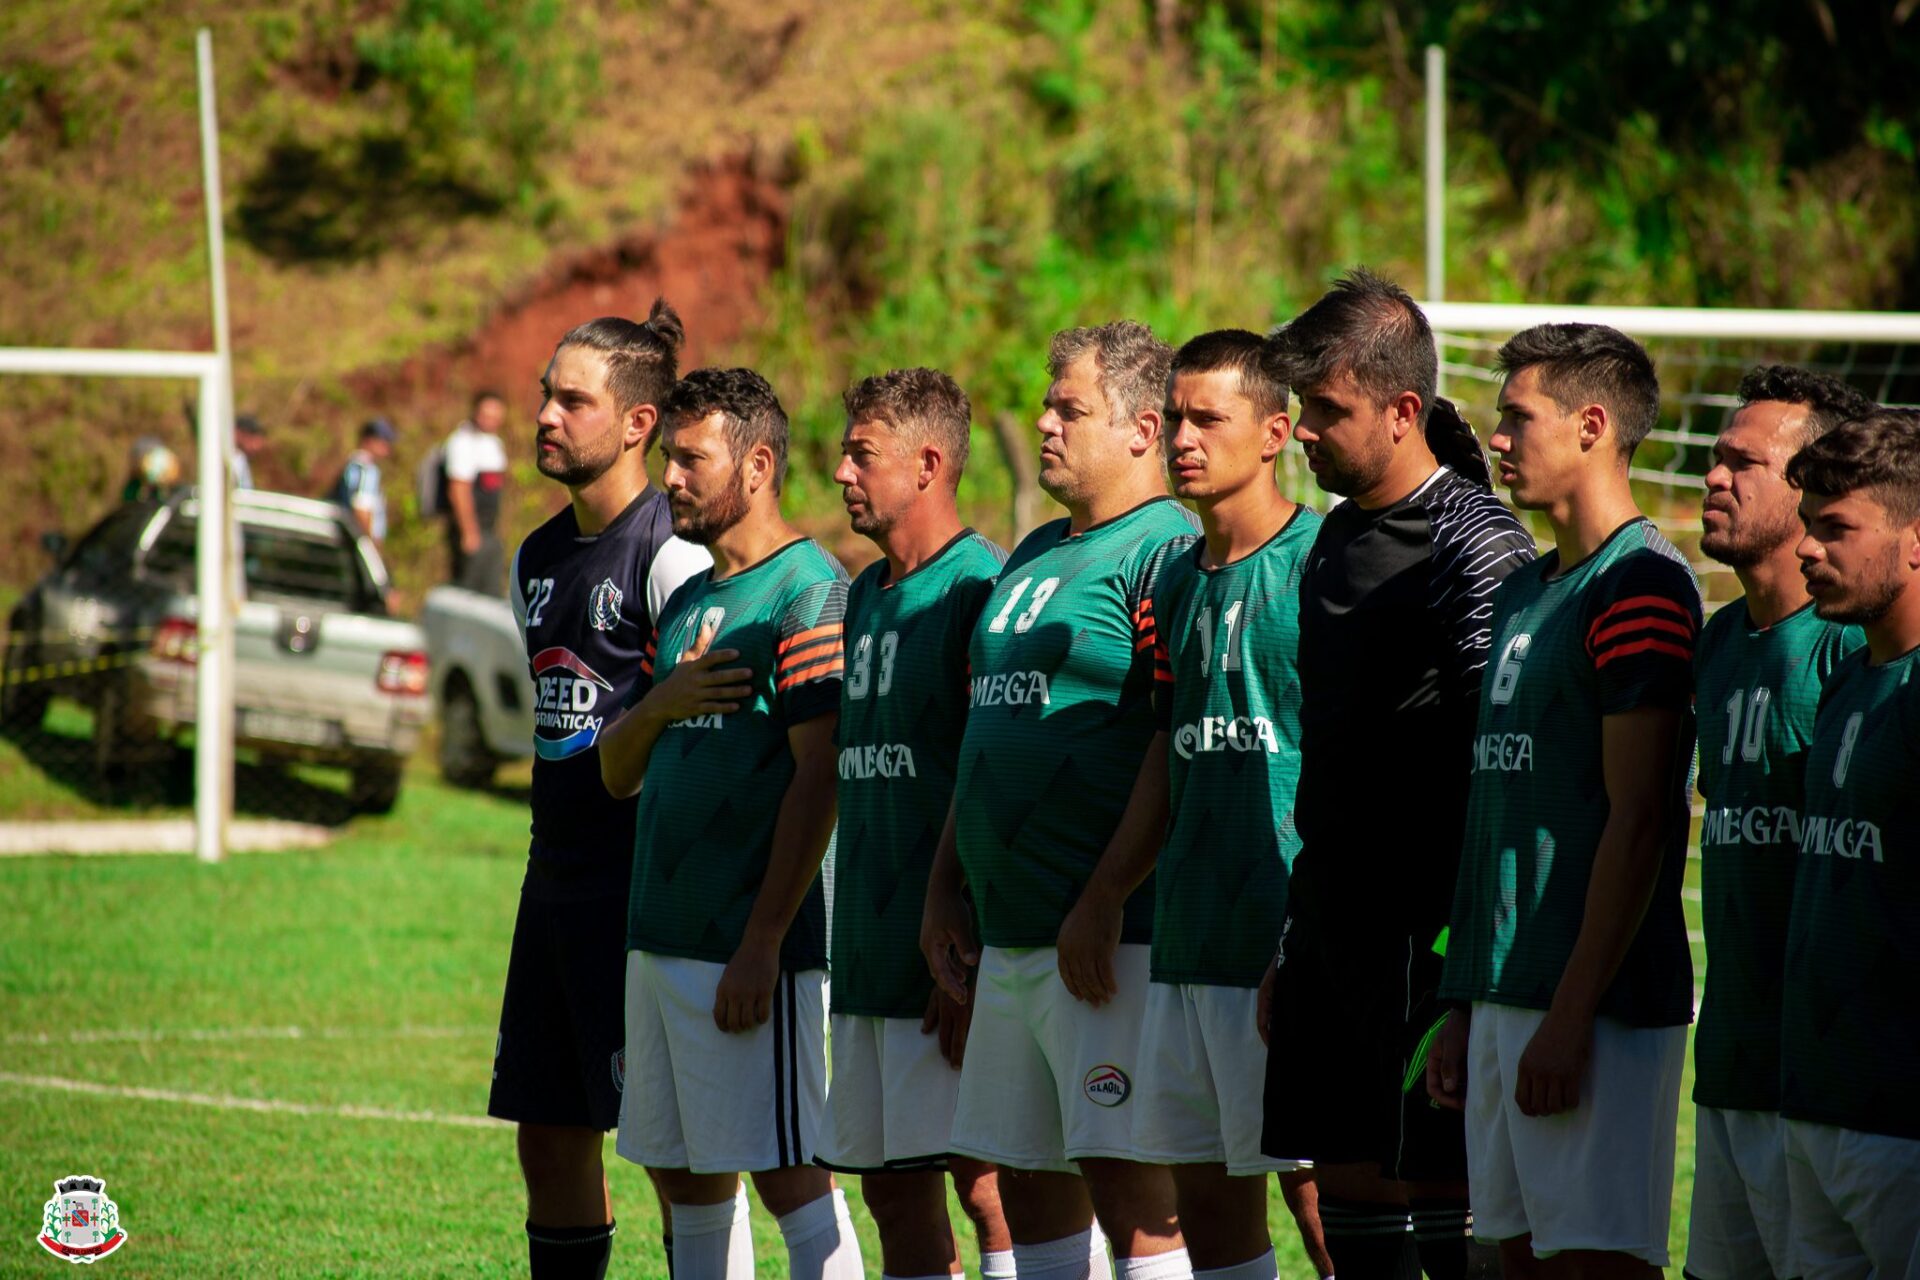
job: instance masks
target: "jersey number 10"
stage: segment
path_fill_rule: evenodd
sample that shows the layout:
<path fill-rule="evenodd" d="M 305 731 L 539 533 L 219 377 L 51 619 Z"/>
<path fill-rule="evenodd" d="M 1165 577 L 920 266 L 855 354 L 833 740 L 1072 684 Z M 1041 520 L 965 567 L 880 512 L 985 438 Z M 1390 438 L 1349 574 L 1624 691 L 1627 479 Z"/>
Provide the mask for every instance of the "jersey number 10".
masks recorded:
<path fill-rule="evenodd" d="M 1728 717 L 1727 740 L 1721 754 L 1722 764 L 1731 764 L 1737 746 L 1741 759 L 1748 762 L 1756 762 L 1761 758 L 1767 714 L 1771 699 L 1771 690 L 1765 686 L 1748 690 L 1736 690 L 1725 704 Z"/>

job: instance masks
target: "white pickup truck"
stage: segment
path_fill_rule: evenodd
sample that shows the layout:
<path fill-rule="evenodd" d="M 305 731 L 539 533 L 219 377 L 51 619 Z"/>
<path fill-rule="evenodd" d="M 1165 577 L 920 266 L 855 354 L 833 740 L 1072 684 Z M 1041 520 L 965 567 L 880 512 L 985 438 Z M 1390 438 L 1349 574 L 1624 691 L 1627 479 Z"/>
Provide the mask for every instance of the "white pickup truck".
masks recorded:
<path fill-rule="evenodd" d="M 441 723 L 439 762 L 443 777 L 458 787 L 484 787 L 490 783 L 501 761 L 532 756 L 534 735 L 534 688 L 521 635 L 507 600 L 452 586 L 441 586 L 427 593 L 421 621 L 427 639 L 431 696 Z"/>

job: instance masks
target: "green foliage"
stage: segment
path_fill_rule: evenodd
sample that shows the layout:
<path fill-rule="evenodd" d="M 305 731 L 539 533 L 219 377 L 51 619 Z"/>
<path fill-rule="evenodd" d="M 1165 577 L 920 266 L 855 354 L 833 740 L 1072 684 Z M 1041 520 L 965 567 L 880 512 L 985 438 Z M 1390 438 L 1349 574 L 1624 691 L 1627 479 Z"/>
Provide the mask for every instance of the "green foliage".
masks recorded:
<path fill-rule="evenodd" d="M 406 0 L 390 19 L 357 38 L 357 52 L 398 97 L 407 136 L 415 141 L 424 160 L 441 165 L 443 174 L 480 190 L 499 192 L 530 203 L 543 185 L 540 170 L 594 90 L 599 72 L 593 49 L 571 26 L 563 26 L 560 0 Z"/>

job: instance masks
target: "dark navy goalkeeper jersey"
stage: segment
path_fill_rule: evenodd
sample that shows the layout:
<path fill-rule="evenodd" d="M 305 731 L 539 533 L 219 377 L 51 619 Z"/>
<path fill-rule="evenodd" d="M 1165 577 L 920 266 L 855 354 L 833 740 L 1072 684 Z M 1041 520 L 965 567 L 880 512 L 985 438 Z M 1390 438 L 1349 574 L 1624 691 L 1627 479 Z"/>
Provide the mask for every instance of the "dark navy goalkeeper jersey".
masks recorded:
<path fill-rule="evenodd" d="M 523 635 L 534 684 L 535 724 L 531 804 L 533 857 L 631 869 L 636 800 L 612 798 L 602 783 L 596 743 L 602 730 L 618 713 L 638 676 L 660 604 L 685 578 L 711 562 L 705 551 L 674 538 L 666 495 L 649 487 L 597 535 L 581 535 L 571 504 L 527 536 L 515 556 L 509 596 Z"/>

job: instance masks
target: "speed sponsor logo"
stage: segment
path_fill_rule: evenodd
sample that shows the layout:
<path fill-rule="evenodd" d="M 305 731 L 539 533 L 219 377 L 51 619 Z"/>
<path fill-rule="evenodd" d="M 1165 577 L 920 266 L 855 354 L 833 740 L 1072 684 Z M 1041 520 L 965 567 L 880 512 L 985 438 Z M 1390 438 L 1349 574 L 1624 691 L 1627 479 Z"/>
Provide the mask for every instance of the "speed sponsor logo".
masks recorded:
<path fill-rule="evenodd" d="M 531 663 L 535 679 L 534 744 L 537 757 L 547 760 L 565 759 L 592 748 L 605 722 L 605 715 L 597 712 L 602 695 L 611 693 L 614 686 L 565 646 L 554 646 L 536 653 Z"/>

